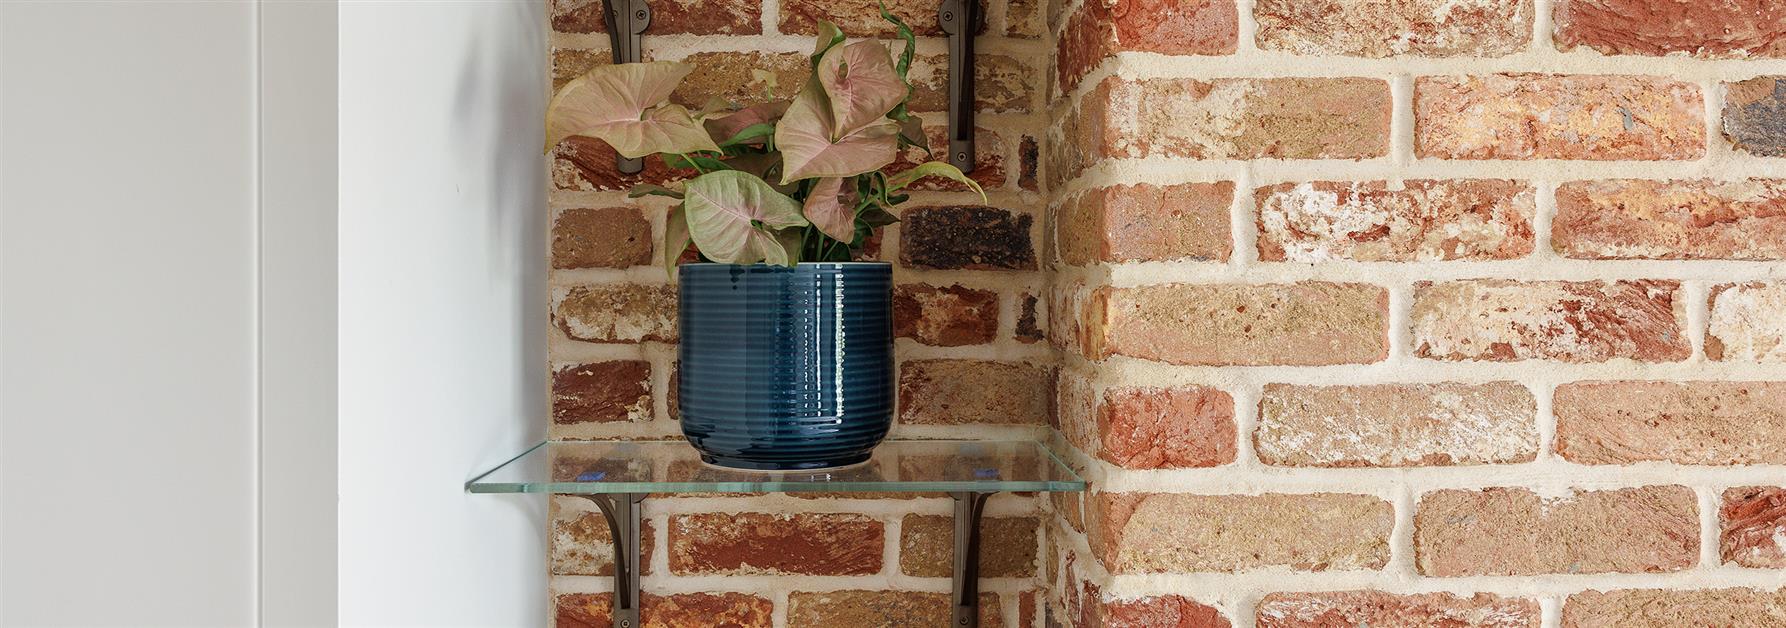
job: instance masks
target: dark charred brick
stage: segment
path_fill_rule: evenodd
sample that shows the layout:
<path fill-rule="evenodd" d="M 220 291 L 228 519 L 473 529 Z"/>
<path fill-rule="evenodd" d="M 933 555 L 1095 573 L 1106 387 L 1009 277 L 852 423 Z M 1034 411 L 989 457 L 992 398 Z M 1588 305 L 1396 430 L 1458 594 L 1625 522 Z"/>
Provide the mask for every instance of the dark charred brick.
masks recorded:
<path fill-rule="evenodd" d="M 1033 294 L 1023 294 L 1020 303 L 1019 316 L 1015 330 L 1015 337 L 1019 342 L 1032 343 L 1045 339 L 1045 333 L 1038 320 L 1038 297 Z"/>
<path fill-rule="evenodd" d="M 1037 175 L 1039 159 L 1039 148 L 1036 137 L 1026 135 L 1021 138 L 1019 149 L 1019 188 L 1034 191 L 1038 189 L 1037 180 Z"/>
<path fill-rule="evenodd" d="M 652 402 L 650 384 L 650 363 L 643 361 L 625 360 L 572 365 L 556 370 L 552 378 L 552 413 L 554 422 L 563 424 L 594 422 L 648 421 L 652 416 Z"/>
<path fill-rule="evenodd" d="M 901 231 L 901 263 L 907 267 L 929 269 L 1032 270 L 1038 267 L 1030 235 L 1033 218 L 1028 215 L 985 206 L 916 207 L 906 212 Z"/>
<path fill-rule="evenodd" d="M 1736 149 L 1767 157 L 1786 157 L 1786 77 L 1767 76 L 1728 84 L 1723 113 L 1723 132 Z"/>

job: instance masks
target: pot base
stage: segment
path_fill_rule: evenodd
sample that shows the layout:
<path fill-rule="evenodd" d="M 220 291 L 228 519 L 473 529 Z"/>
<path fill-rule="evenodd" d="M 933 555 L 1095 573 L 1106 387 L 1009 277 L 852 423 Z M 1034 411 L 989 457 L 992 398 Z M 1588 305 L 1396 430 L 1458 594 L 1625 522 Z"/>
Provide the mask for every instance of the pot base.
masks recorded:
<path fill-rule="evenodd" d="M 806 461 L 770 461 L 701 454 L 702 461 L 707 464 L 724 468 L 763 471 L 801 471 L 830 470 L 862 464 L 868 461 L 872 452 L 864 452 L 840 457 Z"/>

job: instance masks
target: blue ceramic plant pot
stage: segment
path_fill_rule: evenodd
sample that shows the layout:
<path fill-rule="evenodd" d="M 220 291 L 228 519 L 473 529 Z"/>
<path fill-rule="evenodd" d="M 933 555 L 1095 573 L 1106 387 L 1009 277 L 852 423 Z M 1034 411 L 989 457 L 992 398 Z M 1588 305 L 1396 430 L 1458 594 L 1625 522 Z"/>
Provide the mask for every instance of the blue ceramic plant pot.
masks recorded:
<path fill-rule="evenodd" d="M 892 272 L 890 263 L 801 263 L 794 267 L 701 263 L 680 265 L 679 399 L 682 431 L 708 464 L 762 470 L 799 470 L 841 466 L 865 461 L 890 428 L 894 401 L 893 370 Z"/>

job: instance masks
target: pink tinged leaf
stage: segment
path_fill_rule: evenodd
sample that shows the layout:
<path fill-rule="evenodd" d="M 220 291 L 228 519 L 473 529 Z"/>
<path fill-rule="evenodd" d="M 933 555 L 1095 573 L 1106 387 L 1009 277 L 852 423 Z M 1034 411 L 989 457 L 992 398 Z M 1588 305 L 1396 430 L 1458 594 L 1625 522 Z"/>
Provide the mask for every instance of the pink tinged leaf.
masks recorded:
<path fill-rule="evenodd" d="M 893 121 L 883 118 L 866 126 L 844 133 L 838 133 L 831 116 L 828 100 L 815 81 L 809 81 L 778 124 L 775 136 L 776 147 L 783 153 L 782 184 L 802 179 L 818 177 L 847 177 L 876 170 L 892 162 L 896 158 L 898 125 Z"/>
<path fill-rule="evenodd" d="M 790 101 L 775 101 L 755 105 L 745 108 L 726 116 L 704 120 L 703 124 L 715 142 L 721 142 L 731 139 L 741 131 L 756 124 L 773 122 L 781 118 L 790 106 Z M 760 140 L 752 142 L 760 144 Z"/>
<path fill-rule="evenodd" d="M 565 85 L 553 99 L 548 109 L 547 132 L 547 150 L 565 138 L 575 134 L 602 139 L 626 157 L 641 157 L 657 152 L 680 153 L 718 149 L 706 132 L 683 106 L 661 104 L 693 67 L 681 63 L 653 62 L 598 67 Z"/>
<path fill-rule="evenodd" d="M 828 98 L 835 129 L 833 138 L 878 121 L 907 97 L 907 87 L 894 70 L 889 53 L 879 42 L 870 40 L 829 49 L 820 60 L 816 74 Z"/>
<path fill-rule="evenodd" d="M 843 178 L 820 178 L 804 202 L 804 215 L 828 237 L 847 243 L 854 239 L 854 219 L 855 191 L 854 186 L 845 185 L 851 180 Z"/>
<path fill-rule="evenodd" d="M 809 222 L 801 215 L 799 202 L 776 191 L 760 178 L 743 172 L 728 170 L 712 172 L 698 177 L 686 183 L 684 205 L 689 230 L 693 240 L 706 257 L 722 263 L 750 264 L 760 261 L 783 264 L 793 263 L 776 232 L 788 228 L 805 226 Z"/>

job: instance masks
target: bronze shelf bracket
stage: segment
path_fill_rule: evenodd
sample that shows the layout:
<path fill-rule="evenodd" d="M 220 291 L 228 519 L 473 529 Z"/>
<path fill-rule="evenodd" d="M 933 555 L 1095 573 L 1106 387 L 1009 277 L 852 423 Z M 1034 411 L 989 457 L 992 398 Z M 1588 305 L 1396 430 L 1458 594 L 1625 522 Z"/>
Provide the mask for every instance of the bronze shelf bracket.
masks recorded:
<path fill-rule="evenodd" d="M 605 22 L 610 41 L 614 64 L 637 63 L 642 59 L 642 34 L 650 25 L 652 13 L 646 0 L 605 0 Z M 643 159 L 630 159 L 622 156 L 617 158 L 617 170 L 623 174 L 637 174 L 643 170 Z"/>
<path fill-rule="evenodd" d="M 982 19 L 978 0 L 943 0 L 938 11 L 940 29 L 948 36 L 948 99 L 949 107 L 947 120 L 949 145 L 948 161 L 964 173 L 971 172 L 974 167 L 975 150 L 974 139 L 974 93 L 974 38 Z"/>

